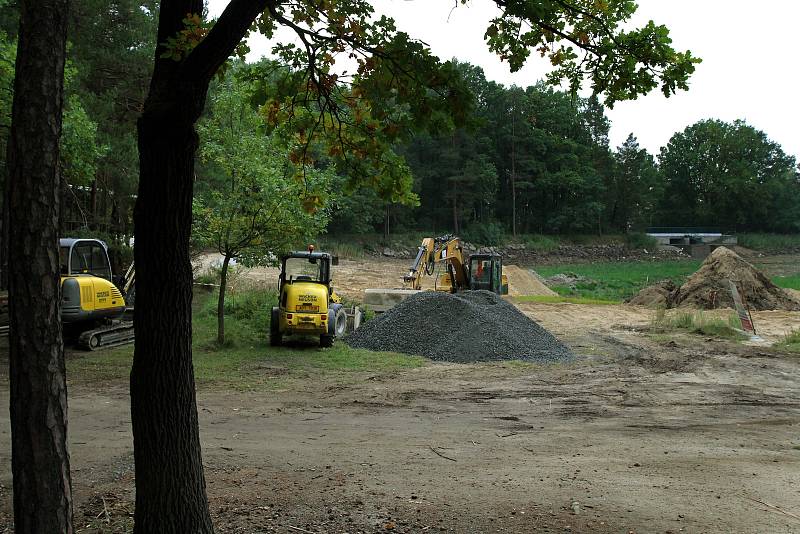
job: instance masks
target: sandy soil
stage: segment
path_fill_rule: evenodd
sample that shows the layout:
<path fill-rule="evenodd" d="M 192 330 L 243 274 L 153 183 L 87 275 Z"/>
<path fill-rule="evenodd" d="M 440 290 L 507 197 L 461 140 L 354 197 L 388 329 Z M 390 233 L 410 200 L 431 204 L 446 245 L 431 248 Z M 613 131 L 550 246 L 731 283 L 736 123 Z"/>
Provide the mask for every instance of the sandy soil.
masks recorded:
<path fill-rule="evenodd" d="M 652 321 L 653 311 L 636 307 L 525 303 L 519 307 L 570 345 L 580 358 L 569 364 L 538 366 L 515 363 L 462 365 L 432 364 L 403 372 L 310 376 L 289 381 L 284 389 L 252 393 L 200 389 L 198 400 L 210 503 L 219 533 L 464 532 L 703 532 L 800 533 L 800 358 L 763 345 L 753 346 L 681 335 L 649 337 L 640 331 Z M 122 532 L 133 508 L 133 467 L 129 407 L 125 384 L 89 384 L 79 381 L 70 385 L 70 437 L 77 520 L 82 532 Z M 0 533 L 9 531 L 11 474 L 8 410 L 0 410 Z M 754 319 L 763 336 L 773 341 L 800 324 L 800 312 L 758 312 Z M 345 292 L 386 284 L 392 262 L 379 262 L 357 270 L 361 283 L 347 286 L 346 262 L 336 277 Z M 0 405 L 8 406 L 6 370 L 0 372 Z"/>
<path fill-rule="evenodd" d="M 346 297 L 361 301 L 367 288 L 403 288 L 403 278 L 412 262 L 411 259 L 370 258 L 364 261 L 357 261 L 341 259 L 338 265 L 334 267 L 332 280 L 335 290 Z M 514 265 L 507 265 L 504 269 L 509 278 L 510 295 L 556 295 L 548 288 L 524 269 Z M 276 287 L 279 274 L 278 267 L 258 267 L 235 272 L 231 283 L 242 290 L 255 286 L 266 287 Z M 195 268 L 200 272 L 206 271 L 210 268 L 221 264 L 221 256 L 217 254 L 205 254 L 196 261 Z M 425 276 L 422 280 L 422 288 L 433 288 L 434 279 Z"/>

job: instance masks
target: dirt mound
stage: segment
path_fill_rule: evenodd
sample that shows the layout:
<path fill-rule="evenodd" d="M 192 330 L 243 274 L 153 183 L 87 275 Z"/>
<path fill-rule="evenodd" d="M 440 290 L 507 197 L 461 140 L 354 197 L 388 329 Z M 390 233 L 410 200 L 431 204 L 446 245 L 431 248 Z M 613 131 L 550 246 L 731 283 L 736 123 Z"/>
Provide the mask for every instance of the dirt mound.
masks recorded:
<path fill-rule="evenodd" d="M 509 296 L 527 296 L 531 295 L 540 296 L 556 296 L 557 294 L 538 279 L 530 271 L 521 268 L 515 265 L 503 265 L 503 272 L 507 275 L 509 288 Z"/>
<path fill-rule="evenodd" d="M 669 308 L 672 304 L 673 298 L 678 286 L 671 280 L 664 280 L 653 285 L 647 287 L 643 289 L 633 297 L 625 302 L 629 304 L 637 305 L 652 308 Z"/>
<path fill-rule="evenodd" d="M 588 281 L 587 278 L 577 274 L 569 272 L 565 273 L 558 273 L 544 280 L 545 284 L 550 287 L 557 286 L 563 286 L 575 289 L 577 283 Z"/>
<path fill-rule="evenodd" d="M 424 291 L 403 301 L 383 314 L 368 322 L 343 340 L 353 347 L 420 355 L 439 361 L 464 362 L 506 360 L 523 360 L 541 362 L 563 361 L 573 358 L 572 352 L 549 332 L 497 295 L 487 291 L 471 291 L 454 294 L 431 291 Z"/>
<path fill-rule="evenodd" d="M 795 311 L 800 310 L 800 302 L 774 284 L 762 273 L 735 253 L 724 247 L 719 247 L 707 258 L 701 266 L 676 292 L 673 297 L 673 306 L 704 309 L 727 308 L 735 307 L 731 295 L 729 281 L 736 283 L 747 307 L 753 310 L 786 310 Z"/>

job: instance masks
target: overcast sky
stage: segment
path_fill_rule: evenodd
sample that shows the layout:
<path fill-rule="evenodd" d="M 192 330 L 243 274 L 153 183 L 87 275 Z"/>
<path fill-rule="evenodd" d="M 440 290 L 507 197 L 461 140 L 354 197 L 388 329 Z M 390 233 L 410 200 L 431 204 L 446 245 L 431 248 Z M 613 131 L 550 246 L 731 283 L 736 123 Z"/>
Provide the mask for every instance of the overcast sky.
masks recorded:
<path fill-rule="evenodd" d="M 690 82 L 690 90 L 665 99 L 659 91 L 635 101 L 618 103 L 608 114 L 612 121 L 611 142 L 615 148 L 632 132 L 641 145 L 656 155 L 674 133 L 699 120 L 713 118 L 731 121 L 740 118 L 764 132 L 788 153 L 800 159 L 800 115 L 796 32 L 795 27 L 800 15 L 800 3 L 793 0 L 762 0 L 757 3 L 741 0 L 640 0 L 640 6 L 633 23 L 639 25 L 651 19 L 670 28 L 674 47 L 681 51 L 689 49 L 703 60 Z M 488 79 L 508 85 L 528 86 L 541 79 L 548 66 L 547 61 L 533 56 L 524 69 L 514 74 L 510 73 L 507 65 L 488 52 L 482 38 L 488 21 L 497 11 L 493 0 L 471 0 L 469 6 L 452 9 L 456 0 L 373 0 L 377 12 L 394 17 L 399 29 L 429 44 L 433 52 L 443 59 L 457 58 L 483 67 Z M 261 37 L 250 41 L 253 60 L 269 53 L 269 44 Z M 209 9 L 212 16 L 219 15 L 228 0 L 209 0 Z"/>

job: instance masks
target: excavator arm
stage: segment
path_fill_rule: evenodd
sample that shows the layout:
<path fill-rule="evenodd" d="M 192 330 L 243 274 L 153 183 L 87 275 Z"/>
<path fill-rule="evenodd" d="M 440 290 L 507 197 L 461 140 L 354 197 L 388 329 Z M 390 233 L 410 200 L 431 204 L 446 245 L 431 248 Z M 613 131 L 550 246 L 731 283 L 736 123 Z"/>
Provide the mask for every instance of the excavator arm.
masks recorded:
<path fill-rule="evenodd" d="M 421 289 L 421 280 L 423 275 L 429 275 L 433 274 L 435 245 L 433 238 L 424 238 L 420 246 L 416 257 L 408 272 L 404 277 L 404 283 L 412 289 Z"/>
<path fill-rule="evenodd" d="M 450 279 L 451 291 L 460 290 L 468 287 L 467 267 L 464 260 L 460 239 L 451 235 L 447 235 L 435 238 L 424 238 L 413 263 L 408 272 L 404 277 L 404 283 L 412 289 L 421 290 L 421 281 L 423 276 L 429 276 L 433 275 L 437 263 L 444 263 Z"/>

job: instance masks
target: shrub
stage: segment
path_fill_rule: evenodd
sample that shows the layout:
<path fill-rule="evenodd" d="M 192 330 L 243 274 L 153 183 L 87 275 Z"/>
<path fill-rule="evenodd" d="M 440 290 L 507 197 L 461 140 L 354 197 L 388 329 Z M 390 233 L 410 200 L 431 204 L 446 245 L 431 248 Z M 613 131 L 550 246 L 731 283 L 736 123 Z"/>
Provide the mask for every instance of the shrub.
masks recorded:
<path fill-rule="evenodd" d="M 676 330 L 684 330 L 690 333 L 702 335 L 733 339 L 740 339 L 744 337 L 741 331 L 741 324 L 736 314 L 731 314 L 726 318 L 710 317 L 701 312 L 682 312 L 669 316 L 664 309 L 658 309 L 653 320 L 652 327 L 653 331 L 662 332 Z"/>
<path fill-rule="evenodd" d="M 542 235 L 526 235 L 523 242 L 527 249 L 543 252 L 549 252 L 557 249 L 559 245 L 559 241 L 555 238 Z"/>
<path fill-rule="evenodd" d="M 503 244 L 505 240 L 505 231 L 503 226 L 499 223 L 493 222 L 487 223 L 473 223 L 467 226 L 461 233 L 461 237 L 466 241 L 477 245 L 490 246 L 498 246 Z"/>
<path fill-rule="evenodd" d="M 628 249 L 642 249 L 655 250 L 658 244 L 655 238 L 643 233 L 633 233 L 625 235 L 625 244 Z"/>

